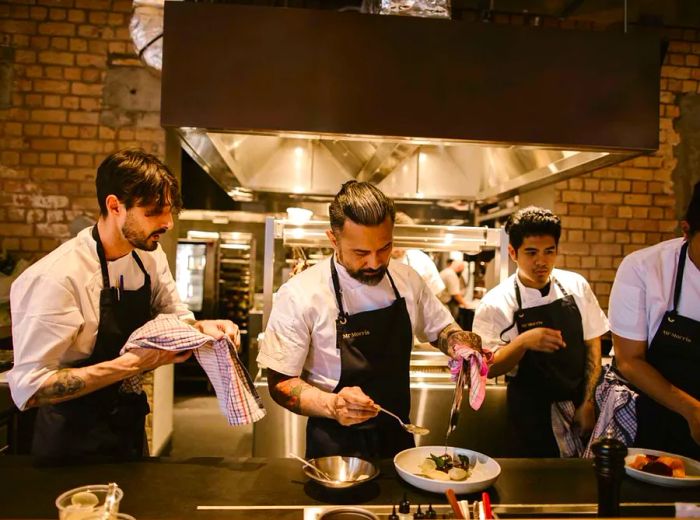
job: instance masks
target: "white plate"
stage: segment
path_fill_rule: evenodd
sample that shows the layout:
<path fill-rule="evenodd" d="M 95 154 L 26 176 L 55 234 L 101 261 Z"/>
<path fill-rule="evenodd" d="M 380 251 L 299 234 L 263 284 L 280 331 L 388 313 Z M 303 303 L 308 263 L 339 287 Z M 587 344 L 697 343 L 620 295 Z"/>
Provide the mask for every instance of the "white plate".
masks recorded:
<path fill-rule="evenodd" d="M 629 448 L 627 457 L 625 459 L 625 470 L 628 475 L 636 479 L 648 483 L 668 487 L 691 487 L 700 485 L 700 462 L 690 458 L 662 451 L 639 448 Z M 679 478 L 653 474 L 632 468 L 627 465 L 633 461 L 636 455 L 645 455 L 666 456 L 675 457 L 683 460 L 685 464 L 686 478 Z"/>
<path fill-rule="evenodd" d="M 397 454 L 394 458 L 394 466 L 403 480 L 423 490 L 436 493 L 443 493 L 450 488 L 457 494 L 465 494 L 481 491 L 489 487 L 498 477 L 501 471 L 500 465 L 493 459 L 478 452 L 466 449 L 448 447 L 447 451 L 452 455 L 463 455 L 476 458 L 476 463 L 470 476 L 465 481 L 441 481 L 419 476 L 421 464 L 431 453 L 438 456 L 445 453 L 445 446 L 423 446 L 405 450 Z"/>

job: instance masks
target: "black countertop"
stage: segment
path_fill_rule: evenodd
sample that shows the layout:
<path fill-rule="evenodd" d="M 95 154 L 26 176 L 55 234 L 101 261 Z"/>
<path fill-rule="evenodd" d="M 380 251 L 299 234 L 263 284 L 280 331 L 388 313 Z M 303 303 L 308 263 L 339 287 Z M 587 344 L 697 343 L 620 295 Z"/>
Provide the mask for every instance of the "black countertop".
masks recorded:
<path fill-rule="evenodd" d="M 413 504 L 446 504 L 445 496 L 423 492 L 398 478 L 391 460 L 380 461 L 381 474 L 374 481 L 350 490 L 327 490 L 308 480 L 302 471 L 300 463 L 292 459 L 254 459 L 195 458 L 183 460 L 151 459 L 142 462 L 61 467 L 34 467 L 29 457 L 0 456 L 0 518 L 57 518 L 54 501 L 61 492 L 81 485 L 117 482 L 126 494 L 119 509 L 141 520 L 151 518 L 264 518 L 303 519 L 303 509 L 275 507 L 280 506 L 313 506 L 337 504 L 389 504 L 398 502 L 405 491 Z M 591 460 L 577 459 L 499 459 L 502 469 L 500 477 L 489 491 L 493 504 L 593 504 L 597 503 L 596 480 Z M 650 485 L 624 477 L 620 501 L 628 503 L 672 503 L 677 501 L 700 502 L 700 488 L 670 489 Z M 272 509 L 228 510 L 224 509 L 198 510 L 197 506 L 266 506 Z"/>

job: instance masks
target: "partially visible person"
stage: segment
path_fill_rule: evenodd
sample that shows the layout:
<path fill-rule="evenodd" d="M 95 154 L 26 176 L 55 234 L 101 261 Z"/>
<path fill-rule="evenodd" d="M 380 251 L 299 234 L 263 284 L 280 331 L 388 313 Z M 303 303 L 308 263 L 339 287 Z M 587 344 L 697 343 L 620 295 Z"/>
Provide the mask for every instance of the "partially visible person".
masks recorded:
<path fill-rule="evenodd" d="M 438 270 L 432 259 L 425 253 L 418 249 L 405 249 L 394 247 L 392 251 L 392 258 L 413 268 L 423 279 L 433 294 L 437 296 L 444 290 L 445 286 L 441 278 Z M 401 212 L 396 212 L 395 220 L 395 224 L 400 225 L 415 225 L 414 221 L 408 214 Z"/>
<path fill-rule="evenodd" d="M 594 392 L 601 369 L 600 338 L 608 329 L 608 322 L 587 281 L 580 274 L 555 268 L 561 231 L 561 220 L 548 209 L 527 207 L 512 214 L 505 227 L 509 237 L 508 251 L 511 258 L 517 265 L 517 272 L 487 293 L 476 310 L 473 331 L 482 337 L 485 346 L 495 350 L 494 361 L 489 372 L 490 377 L 508 374 L 507 402 L 510 439 L 514 456 L 529 457 L 555 457 L 570 454 L 559 445 L 564 440 L 555 437 L 553 429 L 553 408 L 556 413 L 554 419 L 558 420 L 559 410 L 568 410 L 567 427 L 575 433 L 574 440 L 589 435 L 595 423 Z M 578 442 L 579 451 L 583 451 L 582 442 Z"/>
<path fill-rule="evenodd" d="M 465 268 L 465 264 L 463 260 L 450 258 L 447 263 L 447 266 L 439 273 L 445 287 L 443 291 L 439 294 L 440 301 L 446 305 L 455 319 L 458 318 L 460 308 L 466 308 L 467 303 L 464 295 L 466 286 L 463 276 L 461 276 Z"/>
<path fill-rule="evenodd" d="M 193 315 L 181 301 L 158 239 L 173 227 L 173 215 L 181 206 L 178 181 L 158 158 L 139 150 L 123 150 L 109 155 L 99 166 L 96 177 L 97 204 L 101 213 L 96 225 L 87 228 L 27 269 L 11 287 L 12 329 L 15 365 L 7 375 L 13 399 L 20 410 L 38 407 L 31 452 L 38 457 L 77 460 L 86 457 L 135 458 L 144 452 L 144 421 L 149 409 L 145 394 L 125 393 L 118 389 L 122 380 L 166 364 L 182 362 L 192 353 L 138 348 L 121 355 L 120 351 L 131 333 L 160 313 L 174 314 L 217 340 L 226 334 L 238 343 L 238 328 L 228 320 L 195 321 Z"/>
<path fill-rule="evenodd" d="M 672 239 L 635 252 L 624 258 L 617 271 L 610 298 L 609 314 L 614 346 L 616 367 L 627 380 L 638 389 L 636 446 L 666 451 L 700 459 L 700 183 L 697 183 L 681 226 L 683 238 Z"/>

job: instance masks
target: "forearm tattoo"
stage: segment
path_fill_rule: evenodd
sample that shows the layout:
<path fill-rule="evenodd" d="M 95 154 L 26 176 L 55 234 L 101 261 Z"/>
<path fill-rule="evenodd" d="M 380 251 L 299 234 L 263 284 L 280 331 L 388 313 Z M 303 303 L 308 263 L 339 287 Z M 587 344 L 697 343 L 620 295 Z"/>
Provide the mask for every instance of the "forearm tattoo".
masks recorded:
<path fill-rule="evenodd" d="M 453 347 L 458 344 L 469 346 L 477 351 L 481 351 L 482 346 L 480 336 L 472 332 L 462 330 L 457 324 L 453 323 L 443 329 L 440 333 L 436 342 L 439 349 L 443 352 L 451 356 L 453 351 Z"/>
<path fill-rule="evenodd" d="M 58 371 L 53 377 L 53 381 L 47 385 L 42 387 L 31 397 L 27 403 L 28 407 L 40 406 L 64 400 L 71 397 L 85 389 L 86 385 L 85 381 L 75 374 L 75 370 L 66 368 Z"/>
<path fill-rule="evenodd" d="M 585 374 L 585 388 L 584 401 L 594 399 L 595 390 L 601 370 L 600 353 L 600 349 L 589 345 L 587 351 Z"/>
<path fill-rule="evenodd" d="M 268 375 L 270 383 L 269 387 L 273 400 L 282 406 L 297 414 L 302 414 L 302 410 L 301 397 L 303 392 L 314 387 L 298 378 L 283 379 L 278 376 L 274 376 Z"/>

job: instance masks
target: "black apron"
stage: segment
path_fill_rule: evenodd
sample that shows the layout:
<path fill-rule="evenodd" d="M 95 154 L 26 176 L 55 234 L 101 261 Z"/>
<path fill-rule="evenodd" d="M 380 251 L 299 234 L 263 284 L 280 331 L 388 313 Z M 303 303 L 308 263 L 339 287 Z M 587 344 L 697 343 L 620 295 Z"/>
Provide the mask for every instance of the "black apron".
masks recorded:
<path fill-rule="evenodd" d="M 339 311 L 336 321 L 336 347 L 340 350 L 341 364 L 341 377 L 333 392 L 337 394 L 343 387 L 358 386 L 379 405 L 396 414 L 405 422 L 409 421 L 410 401 L 410 382 L 409 377 L 410 357 L 413 341 L 412 327 L 404 298 L 400 296 L 391 275 L 386 271 L 397 300 L 388 307 L 350 315 L 345 312 L 342 303 L 342 293 L 334 260 L 331 258 L 331 274 Z M 306 458 L 337 455 L 370 458 L 383 458 L 392 457 L 400 451 L 415 446 L 413 436 L 404 430 L 397 421 L 386 414 L 381 413 L 376 417 L 363 423 L 349 427 L 341 425 L 333 419 L 310 417 L 307 424 L 306 439 Z"/>
<path fill-rule="evenodd" d="M 700 322 L 678 314 L 677 310 L 680 299 L 688 242 L 685 242 L 681 249 L 677 268 L 673 304 L 673 308 L 665 313 L 646 354 L 646 360 L 653 366 L 671 383 L 695 398 L 700 400 Z M 660 404 L 640 391 L 636 406 L 637 410 L 638 428 L 634 446 L 667 451 L 700 460 L 700 446 L 692 439 L 687 421 L 683 417 Z"/>
<path fill-rule="evenodd" d="M 144 451 L 144 422 L 149 409 L 145 393 L 127 394 L 118 391 L 122 381 L 75 399 L 56 404 L 42 406 L 38 410 L 31 453 L 39 458 L 63 460 L 107 459 L 124 460 L 140 457 Z M 131 333 L 151 319 L 151 280 L 138 255 L 132 250 L 132 257 L 144 274 L 145 282 L 141 289 L 130 291 L 111 287 L 106 258 L 96 225 L 92 232 L 100 261 L 103 285 L 100 295 L 100 317 L 96 341 L 92 355 L 75 366 L 79 367 L 92 365 L 116 358 Z"/>
<path fill-rule="evenodd" d="M 559 450 L 552 430 L 551 419 L 551 406 L 553 402 L 572 400 L 577 407 L 582 402 L 585 382 L 586 345 L 584 341 L 582 318 L 573 295 L 569 294 L 553 276 L 553 280 L 563 293 L 563 297 L 545 305 L 523 309 L 519 287 L 515 279 L 515 292 L 518 308 L 514 314 L 514 324 L 500 334 L 516 325 L 519 335 L 533 328 L 544 327 L 561 330 L 566 347 L 552 353 L 527 350 L 519 363 L 516 376 L 508 378 L 507 397 L 511 456 L 522 457 L 559 457 Z"/>

